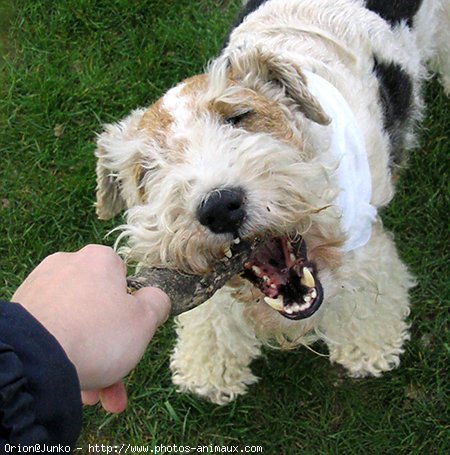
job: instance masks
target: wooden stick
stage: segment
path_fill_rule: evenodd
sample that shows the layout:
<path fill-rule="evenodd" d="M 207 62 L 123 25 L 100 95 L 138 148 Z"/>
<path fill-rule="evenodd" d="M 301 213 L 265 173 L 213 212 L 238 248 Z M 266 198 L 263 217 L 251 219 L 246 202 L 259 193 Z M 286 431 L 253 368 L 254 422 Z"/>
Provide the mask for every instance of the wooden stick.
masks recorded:
<path fill-rule="evenodd" d="M 232 255 L 229 259 L 227 255 L 216 263 L 213 271 L 208 274 L 203 276 L 181 273 L 171 269 L 155 268 L 148 268 L 144 267 L 138 270 L 137 274 L 127 279 L 129 293 L 133 293 L 140 288 L 148 286 L 157 287 L 164 291 L 170 298 L 172 303 L 171 314 L 177 315 L 189 310 L 205 302 L 233 276 L 242 272 L 244 263 L 261 240 L 255 239 L 252 241 L 243 240 L 236 244 L 232 244 L 230 248 Z"/>

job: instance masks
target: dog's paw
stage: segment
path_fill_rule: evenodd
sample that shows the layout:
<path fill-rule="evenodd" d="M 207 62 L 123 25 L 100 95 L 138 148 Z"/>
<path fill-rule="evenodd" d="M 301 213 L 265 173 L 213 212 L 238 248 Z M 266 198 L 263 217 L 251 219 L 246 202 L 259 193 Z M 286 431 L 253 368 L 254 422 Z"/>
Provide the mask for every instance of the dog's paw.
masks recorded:
<path fill-rule="evenodd" d="M 405 341 L 409 339 L 409 334 L 405 331 L 395 342 L 387 343 L 382 346 L 377 346 L 368 344 L 360 346 L 353 345 L 335 346 L 330 347 L 330 362 L 337 363 L 345 367 L 349 376 L 355 378 L 359 378 L 371 376 L 378 377 L 383 373 L 389 371 L 398 367 L 400 363 L 400 355 L 405 351 L 402 347 Z"/>
<path fill-rule="evenodd" d="M 242 368 L 242 365 L 237 365 L 229 364 L 226 366 L 222 363 L 212 364 L 208 362 L 202 366 L 199 362 L 193 362 L 179 356 L 176 351 L 172 356 L 171 363 L 171 367 L 173 374 L 172 380 L 180 392 L 190 392 L 198 395 L 216 404 L 224 405 L 234 400 L 240 395 L 246 394 L 248 386 L 257 382 L 259 378 L 254 375 L 248 367 Z"/>

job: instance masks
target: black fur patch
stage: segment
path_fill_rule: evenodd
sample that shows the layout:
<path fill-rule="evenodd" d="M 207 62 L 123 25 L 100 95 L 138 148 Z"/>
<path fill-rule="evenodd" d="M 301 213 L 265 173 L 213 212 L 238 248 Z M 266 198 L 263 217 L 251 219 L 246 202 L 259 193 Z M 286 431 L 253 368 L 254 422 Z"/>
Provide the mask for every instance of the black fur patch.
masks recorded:
<path fill-rule="evenodd" d="M 232 25 L 223 45 L 222 48 L 225 48 L 228 44 L 230 36 L 233 30 L 239 26 L 244 20 L 248 15 L 257 10 L 260 6 L 269 0 L 249 0 L 242 8 L 238 16 Z"/>
<path fill-rule="evenodd" d="M 391 144 L 392 164 L 399 165 L 403 160 L 406 133 L 410 126 L 412 121 L 413 101 L 413 85 L 411 77 L 408 74 L 399 64 L 378 62 L 375 58 L 374 70 L 379 83 L 379 92 L 384 114 L 384 128 L 388 133 L 390 138 Z"/>
<path fill-rule="evenodd" d="M 422 4 L 422 0 L 366 0 L 366 7 L 379 15 L 393 26 L 398 24 L 402 21 L 405 21 L 410 28 L 413 24 L 413 19 Z"/>

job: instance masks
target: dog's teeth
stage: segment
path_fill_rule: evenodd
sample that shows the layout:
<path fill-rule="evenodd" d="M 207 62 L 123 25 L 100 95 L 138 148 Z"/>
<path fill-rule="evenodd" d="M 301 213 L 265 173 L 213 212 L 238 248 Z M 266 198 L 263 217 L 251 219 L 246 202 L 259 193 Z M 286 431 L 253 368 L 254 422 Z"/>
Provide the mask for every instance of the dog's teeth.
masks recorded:
<path fill-rule="evenodd" d="M 271 288 L 276 289 L 277 288 L 276 283 L 275 285 L 274 283 L 270 285 Z"/>
<path fill-rule="evenodd" d="M 233 242 L 234 244 L 238 245 L 241 241 L 242 240 L 238 237 L 234 239 Z"/>
<path fill-rule="evenodd" d="M 312 299 L 312 296 L 306 295 L 303 299 L 304 302 L 306 303 L 310 303 Z"/>
<path fill-rule="evenodd" d="M 286 307 L 288 308 L 284 308 L 284 312 L 286 312 L 288 314 L 293 314 L 294 311 L 293 311 L 292 307 Z"/>
<path fill-rule="evenodd" d="M 307 267 L 303 267 L 303 277 L 301 278 L 301 282 L 304 286 L 309 287 L 315 287 L 315 281 L 313 276 L 310 271 Z"/>
<path fill-rule="evenodd" d="M 224 253 L 227 258 L 231 258 L 233 255 L 231 250 L 229 247 L 225 249 Z"/>
<path fill-rule="evenodd" d="M 311 298 L 314 299 L 317 297 L 317 292 L 315 288 L 313 289 L 312 290 L 310 294 Z"/>
<path fill-rule="evenodd" d="M 291 308 L 292 308 L 293 312 L 296 312 L 301 311 L 301 306 L 299 304 L 295 303 L 296 304 L 293 304 Z"/>
<path fill-rule="evenodd" d="M 300 306 L 299 307 L 299 311 L 303 311 L 307 309 L 311 306 L 311 302 L 307 302 L 305 303 Z"/>
<path fill-rule="evenodd" d="M 296 256 L 292 253 L 290 253 L 290 260 L 293 262 L 297 261 L 296 260 Z"/>
<path fill-rule="evenodd" d="M 278 311 L 282 311 L 284 307 L 283 302 L 283 296 L 280 295 L 280 296 L 275 299 L 268 297 L 264 297 L 264 300 L 269 306 Z"/>
<path fill-rule="evenodd" d="M 255 274 L 259 275 L 263 272 L 262 271 L 258 266 L 254 265 L 253 267 L 252 265 L 252 270 Z"/>

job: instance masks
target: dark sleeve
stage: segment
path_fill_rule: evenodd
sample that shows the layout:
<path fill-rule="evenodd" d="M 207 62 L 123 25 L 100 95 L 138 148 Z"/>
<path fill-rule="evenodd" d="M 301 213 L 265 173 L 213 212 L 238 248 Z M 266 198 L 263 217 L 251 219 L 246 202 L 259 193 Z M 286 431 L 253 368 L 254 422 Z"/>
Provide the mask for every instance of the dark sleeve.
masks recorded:
<path fill-rule="evenodd" d="M 60 444 L 73 447 L 79 435 L 81 427 L 81 408 L 80 388 L 75 368 L 55 338 L 29 313 L 21 305 L 0 301 L 0 451 L 7 444 L 25 445 L 36 444 Z"/>

